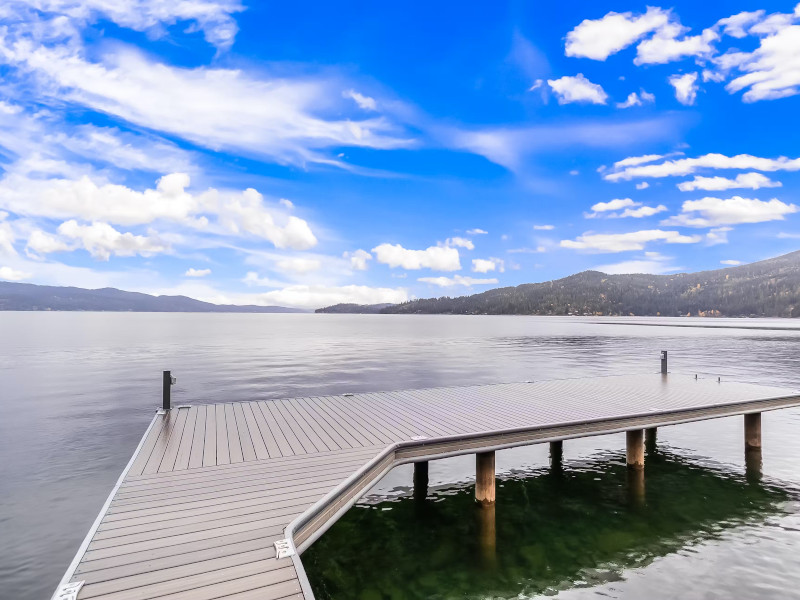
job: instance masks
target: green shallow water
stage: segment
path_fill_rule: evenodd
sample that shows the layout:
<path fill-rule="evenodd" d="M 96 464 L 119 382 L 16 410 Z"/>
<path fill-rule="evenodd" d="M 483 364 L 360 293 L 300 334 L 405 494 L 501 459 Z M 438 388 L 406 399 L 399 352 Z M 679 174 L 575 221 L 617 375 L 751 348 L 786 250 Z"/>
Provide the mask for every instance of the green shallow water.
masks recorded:
<path fill-rule="evenodd" d="M 625 466 L 623 453 L 601 452 L 588 459 L 565 463 L 563 469 L 539 468 L 505 474 L 498 482 L 496 508 L 488 510 L 475 506 L 472 485 L 454 485 L 433 490 L 422 500 L 408 493 L 392 499 L 361 501 L 302 555 L 314 593 L 319 600 L 379 600 L 517 598 L 554 595 L 574 589 L 601 586 L 623 581 L 627 572 L 649 566 L 654 560 L 671 555 L 690 556 L 697 548 L 728 537 L 743 537 L 745 530 L 789 514 L 799 492 L 791 486 L 762 480 L 756 467 L 741 473 L 699 463 L 665 449 L 648 453 L 645 490 Z M 673 581 L 674 596 L 667 589 L 664 597 L 678 597 L 681 581 Z M 659 596 L 657 588 L 647 596 Z"/>

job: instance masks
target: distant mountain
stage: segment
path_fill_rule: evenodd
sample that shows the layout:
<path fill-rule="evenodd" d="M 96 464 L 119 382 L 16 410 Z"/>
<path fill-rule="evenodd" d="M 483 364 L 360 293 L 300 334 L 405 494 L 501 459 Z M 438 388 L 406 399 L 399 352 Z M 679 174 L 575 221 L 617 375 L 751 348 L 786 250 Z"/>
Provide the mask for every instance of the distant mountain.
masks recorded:
<path fill-rule="evenodd" d="M 314 312 L 321 313 L 344 313 L 373 314 L 379 313 L 383 310 L 395 306 L 395 305 L 388 303 L 365 305 L 344 303 L 318 309 Z"/>
<path fill-rule="evenodd" d="M 140 293 L 123 291 L 113 288 L 105 288 L 92 290 L 73 287 L 62 287 L 6 282 L 0 281 L 0 310 L 25 311 L 118 311 L 141 312 L 197 312 L 252 313 L 286 313 L 307 312 L 302 310 L 277 306 L 233 305 L 218 305 L 201 301 L 184 296 L 156 296 Z"/>
<path fill-rule="evenodd" d="M 800 250 L 786 255 L 750 264 L 711 271 L 665 275 L 634 274 L 610 275 L 595 271 L 586 271 L 558 280 L 494 289 L 478 294 L 454 298 L 448 297 L 416 300 L 383 308 L 381 313 L 426 314 L 491 314 L 633 316 L 721 316 L 800 317 Z"/>

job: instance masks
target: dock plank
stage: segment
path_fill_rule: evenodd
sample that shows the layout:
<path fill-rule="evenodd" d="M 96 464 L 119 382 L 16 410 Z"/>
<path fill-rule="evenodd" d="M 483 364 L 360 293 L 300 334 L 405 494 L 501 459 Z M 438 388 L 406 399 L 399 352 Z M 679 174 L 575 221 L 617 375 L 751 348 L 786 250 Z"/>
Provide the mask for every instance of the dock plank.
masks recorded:
<path fill-rule="evenodd" d="M 274 542 L 287 536 L 287 527 L 296 518 L 305 530 L 294 537 L 302 551 L 314 532 L 365 491 L 395 460 L 395 444 L 401 444 L 406 460 L 430 459 L 439 454 L 474 452 L 490 444 L 521 445 L 568 430 L 570 437 L 625 430 L 625 423 L 641 428 L 800 405 L 800 391 L 692 378 L 688 376 L 643 375 L 403 391 L 203 405 L 171 410 L 156 417 L 67 576 L 67 581 L 85 581 L 77 600 L 126 600 L 149 598 L 164 600 L 314 600 L 302 593 L 302 563 L 275 559 Z"/>

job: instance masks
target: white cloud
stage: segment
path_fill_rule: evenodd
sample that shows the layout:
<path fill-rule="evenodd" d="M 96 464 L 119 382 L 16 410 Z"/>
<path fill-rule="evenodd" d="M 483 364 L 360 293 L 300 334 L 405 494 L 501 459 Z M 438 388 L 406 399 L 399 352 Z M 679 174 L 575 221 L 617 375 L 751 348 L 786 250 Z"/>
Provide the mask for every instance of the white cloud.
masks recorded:
<path fill-rule="evenodd" d="M 120 256 L 147 256 L 168 251 L 170 249 L 168 244 L 160 239 L 157 234 L 152 233 L 147 236 L 137 235 L 127 232 L 123 233 L 118 231 L 107 223 L 95 222 L 90 225 L 82 225 L 73 219 L 61 224 L 57 230 L 59 235 L 70 240 L 77 242 L 95 258 L 106 261 L 113 255 Z"/>
<path fill-rule="evenodd" d="M 659 205 L 655 207 L 649 206 L 642 206 L 638 208 L 628 208 L 618 215 L 621 218 L 631 217 L 632 218 L 640 218 L 652 216 L 661 212 L 668 210 L 665 205 Z"/>
<path fill-rule="evenodd" d="M 733 229 L 730 227 L 717 227 L 709 230 L 709 231 L 706 235 L 706 245 L 711 246 L 722 244 L 727 244 L 729 241 L 727 235 Z"/>
<path fill-rule="evenodd" d="M 600 253 L 613 253 L 629 251 L 643 250 L 647 243 L 659 241 L 672 244 L 682 244 L 697 243 L 701 241 L 701 236 L 685 236 L 676 231 L 645 230 L 626 233 L 610 234 L 585 233 L 574 240 L 561 240 L 560 247 Z"/>
<path fill-rule="evenodd" d="M 189 268 L 184 274 L 184 276 L 189 277 L 193 277 L 198 278 L 207 276 L 211 274 L 212 270 L 207 268 L 205 269 L 201 269 Z"/>
<path fill-rule="evenodd" d="M 306 221 L 295 216 L 286 216 L 266 205 L 263 196 L 252 188 L 239 192 L 210 190 L 197 194 L 186 192 L 191 180 L 187 174 L 175 173 L 162 177 L 155 188 L 140 192 L 124 186 L 107 183 L 99 184 L 87 176 L 77 180 L 61 179 L 34 179 L 12 173 L 0 180 L 0 206 L 19 215 L 64 219 L 77 218 L 89 221 L 99 221 L 119 225 L 142 225 L 164 220 L 222 235 L 252 235 L 269 241 L 277 247 L 304 250 L 316 246 L 317 240 Z M 209 217 L 217 220 L 213 224 Z"/>
<path fill-rule="evenodd" d="M 629 198 L 624 199 L 615 199 L 608 202 L 603 202 L 597 203 L 591 207 L 592 212 L 583 214 L 587 218 L 605 217 L 612 218 L 639 218 L 648 217 L 667 210 L 667 206 L 659 205 L 655 207 L 647 206 L 642 206 L 641 203 L 635 202 Z M 621 209 L 626 209 L 618 213 Z"/>
<path fill-rule="evenodd" d="M 761 20 L 765 13 L 764 9 L 751 12 L 741 12 L 726 18 L 720 19 L 716 25 L 722 28 L 724 33 L 735 38 L 743 38 L 747 36 L 747 29 L 754 24 Z"/>
<path fill-rule="evenodd" d="M 339 91 L 342 82 L 333 76 L 259 76 L 242 70 L 204 67 L 182 68 L 155 62 L 130 47 L 117 47 L 100 57 L 100 62 L 87 62 L 81 50 L 65 45 L 51 47 L 33 43 L 26 34 L 19 39 L 0 38 L 0 59 L 16 69 L 20 78 L 29 75 L 27 82 L 43 100 L 73 103 L 123 119 L 135 125 L 177 136 L 204 147 L 267 157 L 284 164 L 304 164 L 311 162 L 344 165 L 324 152 L 345 146 L 381 149 L 407 147 L 414 144 L 383 116 L 360 118 L 348 114 L 347 103 Z"/>
<path fill-rule="evenodd" d="M 16 236 L 10 224 L 2 219 L 0 219 L 0 254 L 15 256 L 17 253 L 13 245 L 16 239 Z"/>
<path fill-rule="evenodd" d="M 474 229 L 470 229 L 465 232 L 469 235 L 473 235 L 488 234 L 488 232 L 482 229 L 476 228 Z"/>
<path fill-rule="evenodd" d="M 278 260 L 275 264 L 278 270 L 283 271 L 287 271 L 296 274 L 304 274 L 318 270 L 321 268 L 322 264 L 320 260 L 307 258 L 287 258 Z"/>
<path fill-rule="evenodd" d="M 694 105 L 698 89 L 697 79 L 699 74 L 695 72 L 681 75 L 674 75 L 669 78 L 669 83 L 674 87 L 676 99 L 683 105 Z"/>
<path fill-rule="evenodd" d="M 614 199 L 608 202 L 600 202 L 591 206 L 591 210 L 594 212 L 602 212 L 619 210 L 623 208 L 635 206 L 639 205 L 628 197 L 623 199 Z"/>
<path fill-rule="evenodd" d="M 646 13 L 641 15 L 635 15 L 630 12 L 622 13 L 610 12 L 600 19 L 592 20 L 585 20 L 567 34 L 565 52 L 566 56 L 584 57 L 596 60 L 604 60 L 609 56 L 616 53 L 632 44 L 648 33 L 666 25 L 669 19 L 670 13 L 656 7 L 648 7 Z"/>
<path fill-rule="evenodd" d="M 774 181 L 759 173 L 754 172 L 738 174 L 734 179 L 719 176 L 711 177 L 695 176 L 693 180 L 679 183 L 677 186 L 680 191 L 709 190 L 716 191 L 745 188 L 754 190 L 764 188 L 782 187 L 782 182 Z"/>
<path fill-rule="evenodd" d="M 641 190 L 649 188 L 649 183 L 647 182 L 640 182 L 635 185 L 636 190 Z"/>
<path fill-rule="evenodd" d="M 540 230 L 547 231 L 554 230 L 556 226 L 549 224 L 542 224 L 540 225 L 534 225 L 533 228 L 535 230 Z"/>
<path fill-rule="evenodd" d="M 443 277 L 428 277 L 418 278 L 418 281 L 442 287 L 465 286 L 482 285 L 497 284 L 498 282 L 497 278 L 482 279 L 455 275 L 453 278 Z"/>
<path fill-rule="evenodd" d="M 663 221 L 663 225 L 675 225 L 691 227 L 713 227 L 718 226 L 784 220 L 786 215 L 798 212 L 798 207 L 793 204 L 787 204 L 777 199 L 766 201 L 735 196 L 728 199 L 706 197 L 699 200 L 685 201 L 682 205 L 682 213 Z"/>
<path fill-rule="evenodd" d="M 361 94 L 351 89 L 343 92 L 343 97 L 350 98 L 356 102 L 356 103 L 361 109 L 373 111 L 377 110 L 377 104 L 375 99 Z"/>
<path fill-rule="evenodd" d="M 367 270 L 368 266 L 367 261 L 372 260 L 372 255 L 368 252 L 362 249 L 359 249 L 353 252 L 344 252 L 342 258 L 349 259 L 350 265 L 352 269 L 362 271 Z"/>
<path fill-rule="evenodd" d="M 652 154 L 646 155 L 633 157 L 629 157 L 616 162 L 613 164 L 614 169 L 619 169 L 653 162 L 664 158 L 664 155 Z"/>
<path fill-rule="evenodd" d="M 472 259 L 472 272 L 483 273 L 492 272 L 496 270 L 502 273 L 505 271 L 505 262 L 501 259 L 492 257 L 488 259 Z"/>
<path fill-rule="evenodd" d="M 716 51 L 712 44 L 719 39 L 719 34 L 712 29 L 703 30 L 701 34 L 694 36 L 688 36 L 677 39 L 689 29 L 675 23 L 671 23 L 660 28 L 652 38 L 641 42 L 637 47 L 637 55 L 633 62 L 638 65 L 649 64 L 663 64 L 691 56 L 702 58 L 709 57 Z"/>
<path fill-rule="evenodd" d="M 0 280 L 14 281 L 14 282 L 23 280 L 31 277 L 32 275 L 29 273 L 13 269 L 7 266 L 2 266 L 0 269 Z"/>
<path fill-rule="evenodd" d="M 257 295 L 256 299 L 259 304 L 285 306 L 312 309 L 343 303 L 350 303 L 361 304 L 400 303 L 408 300 L 408 293 L 406 289 L 380 288 L 356 285 L 338 286 L 308 285 L 293 285 L 281 289 Z"/>
<path fill-rule="evenodd" d="M 800 93 L 800 25 L 786 25 L 762 39 L 758 48 L 750 53 L 735 53 L 732 67 L 744 73 L 727 84 L 726 88 L 731 94 L 747 88 L 742 98 L 745 102 L 752 102 L 782 98 Z"/>
<path fill-rule="evenodd" d="M 70 251 L 75 249 L 75 245 L 67 242 L 40 229 L 37 229 L 31 232 L 26 245 L 26 254 L 34 259 L 44 255 L 52 253 Z"/>
<path fill-rule="evenodd" d="M 735 260 L 721 260 L 720 263 L 725 265 L 734 266 L 741 265 L 743 261 Z"/>
<path fill-rule="evenodd" d="M 442 271 L 455 271 L 461 269 L 459 253 L 455 247 L 433 246 L 423 250 L 415 250 L 407 249 L 398 244 L 392 244 L 384 243 L 372 249 L 378 262 L 388 265 L 392 268 L 399 267 L 410 270 L 416 270 L 424 268 Z"/>
<path fill-rule="evenodd" d="M 641 106 L 646 103 L 651 103 L 655 102 L 655 98 L 654 94 L 641 90 L 639 94 L 635 92 L 630 93 L 625 101 L 616 104 L 617 108 L 627 108 L 635 106 Z"/>
<path fill-rule="evenodd" d="M 616 162 L 614 171 L 604 174 L 603 178 L 609 181 L 629 180 L 634 178 L 647 177 L 658 178 L 672 176 L 686 176 L 702 168 L 771 171 L 800 171 L 800 159 L 791 159 L 784 157 L 774 159 L 764 158 L 743 154 L 731 156 L 715 153 L 711 153 L 695 158 L 686 158 L 671 160 L 666 160 L 657 164 L 641 164 L 629 166 L 623 165 L 624 161 Z"/>
<path fill-rule="evenodd" d="M 449 238 L 444 242 L 444 246 L 453 247 L 461 247 L 470 250 L 474 250 L 474 243 L 470 240 L 465 238 L 459 237 L 452 237 L 454 238 Z"/>
<path fill-rule="evenodd" d="M 605 104 L 608 97 L 606 93 L 600 85 L 592 83 L 581 72 L 574 76 L 565 76 L 555 80 L 548 80 L 547 82 L 557 96 L 559 104 L 576 103 L 586 102 L 596 104 Z"/>

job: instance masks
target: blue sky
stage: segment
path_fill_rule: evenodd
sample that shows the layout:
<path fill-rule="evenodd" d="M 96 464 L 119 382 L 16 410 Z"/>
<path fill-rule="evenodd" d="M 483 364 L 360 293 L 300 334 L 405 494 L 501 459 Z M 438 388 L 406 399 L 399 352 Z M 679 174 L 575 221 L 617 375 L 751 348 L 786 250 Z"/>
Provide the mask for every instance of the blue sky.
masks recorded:
<path fill-rule="evenodd" d="M 339 302 L 396 302 L 411 298 L 474 293 L 494 287 L 558 278 L 582 270 L 664 273 L 717 268 L 777 255 L 800 248 L 800 147 L 800 6 L 790 3 L 551 3 L 251 3 L 226 0 L 106 2 L 102 0 L 5 0 L 0 15 L 0 279 L 46 284 L 120 288 L 158 294 L 183 294 L 215 302 L 277 304 L 313 308 Z"/>

